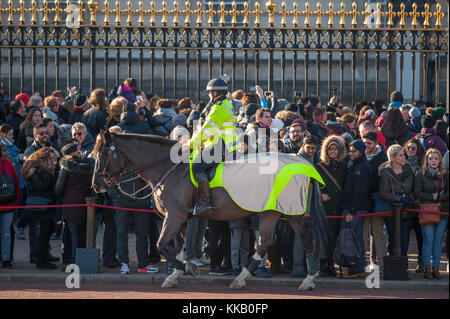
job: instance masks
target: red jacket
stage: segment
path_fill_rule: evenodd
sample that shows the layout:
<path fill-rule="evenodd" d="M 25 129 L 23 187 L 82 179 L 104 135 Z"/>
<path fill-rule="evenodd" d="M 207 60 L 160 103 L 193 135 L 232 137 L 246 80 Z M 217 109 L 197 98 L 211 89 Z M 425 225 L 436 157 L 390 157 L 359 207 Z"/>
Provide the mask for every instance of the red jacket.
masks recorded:
<path fill-rule="evenodd" d="M 0 151 L 0 173 L 3 174 L 3 162 L 4 160 L 5 168 L 5 173 L 14 177 L 16 183 L 17 199 L 15 202 L 0 204 L 0 213 L 4 212 L 13 211 L 10 209 L 8 209 L 4 207 L 13 206 L 20 206 L 20 199 L 21 195 L 20 186 L 20 182 L 17 174 L 12 164 L 9 159 L 3 158 Z"/>
<path fill-rule="evenodd" d="M 379 143 L 383 148 L 386 153 L 387 151 L 387 149 L 385 143 L 386 143 L 386 139 L 382 133 L 383 132 L 381 132 L 377 130 L 375 130 L 376 135 L 377 133 L 377 138 Z"/>

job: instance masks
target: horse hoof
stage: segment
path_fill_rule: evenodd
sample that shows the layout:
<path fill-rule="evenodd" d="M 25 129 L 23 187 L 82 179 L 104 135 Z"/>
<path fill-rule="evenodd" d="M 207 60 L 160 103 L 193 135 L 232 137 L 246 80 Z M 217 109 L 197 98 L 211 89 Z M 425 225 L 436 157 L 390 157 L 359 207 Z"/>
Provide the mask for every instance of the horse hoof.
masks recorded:
<path fill-rule="evenodd" d="M 245 283 L 242 283 L 242 282 L 235 279 L 230 285 L 229 287 L 232 289 L 236 290 L 243 289 L 245 287 Z"/>
<path fill-rule="evenodd" d="M 312 291 L 314 288 L 314 286 L 308 284 L 302 283 L 298 288 L 299 291 Z"/>
<path fill-rule="evenodd" d="M 164 288 L 172 288 L 176 286 L 176 282 L 169 280 L 166 279 L 163 283 L 161 287 Z"/>
<path fill-rule="evenodd" d="M 199 275 L 199 271 L 198 266 L 197 266 L 190 262 L 188 262 L 187 264 L 186 262 L 185 269 L 186 273 L 195 277 L 198 277 Z"/>

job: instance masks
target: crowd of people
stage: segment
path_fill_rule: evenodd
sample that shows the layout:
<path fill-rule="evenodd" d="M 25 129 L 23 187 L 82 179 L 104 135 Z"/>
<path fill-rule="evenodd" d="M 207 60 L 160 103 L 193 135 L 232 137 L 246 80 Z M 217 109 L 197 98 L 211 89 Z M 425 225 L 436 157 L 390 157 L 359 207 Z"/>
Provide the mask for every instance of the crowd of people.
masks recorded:
<path fill-rule="evenodd" d="M 320 276 L 337 276 L 332 253 L 341 229 L 351 227 L 357 236 L 361 251 L 361 261 L 344 274 L 345 278 L 363 278 L 367 263 L 377 264 L 383 272 L 383 256 L 394 254 L 394 223 L 392 214 L 357 217 L 363 214 L 393 211 L 395 207 L 418 209 L 427 204 L 436 204 L 440 212 L 448 212 L 449 127 L 446 109 L 419 100 L 411 104 L 405 103 L 401 91 L 392 92 L 389 103 L 362 101 L 351 107 L 345 106 L 337 96 L 332 96 L 328 103 L 323 104 L 318 96 L 301 97 L 294 104 L 256 85 L 248 92 L 240 90 L 228 94 L 228 98 L 236 112 L 239 131 L 240 153 L 277 152 L 296 154 L 313 164 L 326 184 L 321 194 L 326 216 L 343 216 L 327 219 L 331 253 L 320 261 Z M 8 209 L 8 206 L 38 206 L 56 204 L 80 204 L 93 193 L 91 182 L 95 164 L 92 154 L 97 136 L 104 130 L 122 133 L 153 134 L 186 143 L 197 128 L 195 122 L 201 120 L 211 103 L 200 102 L 196 105 L 189 96 L 178 101 L 141 92 L 135 79 L 129 78 L 109 93 L 99 87 L 86 96 L 72 88 L 66 94 L 57 90 L 49 96 L 21 93 L 10 101 L 0 95 L 1 172 L 3 187 L 0 197 L 0 233 L 1 257 L 4 268 L 11 268 L 14 256 L 14 240 L 26 240 L 25 230 L 28 226 L 30 263 L 35 263 L 38 269 L 55 269 L 60 258 L 51 254 L 50 239 L 63 242 L 62 267 L 75 262 L 77 248 L 86 247 L 86 207 Z M 253 253 L 258 232 L 258 215 L 228 222 L 191 218 L 187 224 L 185 260 L 199 266 L 210 265 L 210 275 L 239 274 Z M 104 267 L 119 268 L 121 274 L 130 274 L 128 244 L 129 233 L 134 232 L 136 239 L 136 253 L 139 273 L 154 273 L 160 271 L 155 265 L 161 261 L 156 245 L 161 225 L 156 214 L 97 208 L 97 225 L 104 224 L 102 259 Z M 414 230 L 418 247 L 417 272 L 423 272 L 425 279 L 442 278 L 439 269 L 445 235 L 448 256 L 448 215 L 440 215 L 439 221 L 429 224 L 421 221 L 417 212 L 406 211 L 401 220 L 401 256 L 408 255 L 410 233 Z M 274 244 L 253 275 L 267 278 L 277 273 L 288 273 L 296 277 L 306 277 L 306 264 L 301 241 L 286 221 L 280 220 L 276 227 Z M 114 186 L 104 194 L 97 194 L 98 202 L 115 207 L 153 209 L 152 200 L 130 198 Z M 142 198 L 147 192 L 144 182 L 138 179 L 122 185 L 122 190 L 144 189 L 135 197 Z M 173 266 L 167 263 L 168 272 Z"/>

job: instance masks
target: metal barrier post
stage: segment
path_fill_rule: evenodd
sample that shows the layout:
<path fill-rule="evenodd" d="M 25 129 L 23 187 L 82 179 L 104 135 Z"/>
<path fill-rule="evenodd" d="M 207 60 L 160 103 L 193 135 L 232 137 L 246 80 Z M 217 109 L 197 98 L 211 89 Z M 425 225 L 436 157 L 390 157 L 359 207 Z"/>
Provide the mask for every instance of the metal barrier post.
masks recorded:
<path fill-rule="evenodd" d="M 94 245 L 95 239 L 94 241 L 95 233 L 95 207 L 93 206 L 88 206 L 87 209 L 87 235 L 86 242 L 87 248 L 95 248 Z M 96 198 L 92 197 L 86 197 L 85 200 L 87 204 L 95 204 L 97 203 Z"/>
<path fill-rule="evenodd" d="M 394 210 L 394 215 L 395 231 L 395 235 L 394 254 L 396 256 L 400 256 L 401 254 L 401 216 L 402 206 L 393 206 Z"/>

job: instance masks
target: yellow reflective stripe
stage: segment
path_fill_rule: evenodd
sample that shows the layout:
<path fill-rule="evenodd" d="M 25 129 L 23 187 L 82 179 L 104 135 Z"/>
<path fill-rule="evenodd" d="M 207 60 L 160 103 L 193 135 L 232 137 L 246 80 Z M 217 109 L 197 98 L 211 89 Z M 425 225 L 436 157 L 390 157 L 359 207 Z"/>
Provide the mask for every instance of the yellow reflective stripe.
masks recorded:
<path fill-rule="evenodd" d="M 218 125 L 211 121 L 209 121 L 205 123 L 205 125 L 209 125 L 218 131 L 220 131 L 220 127 Z"/>

